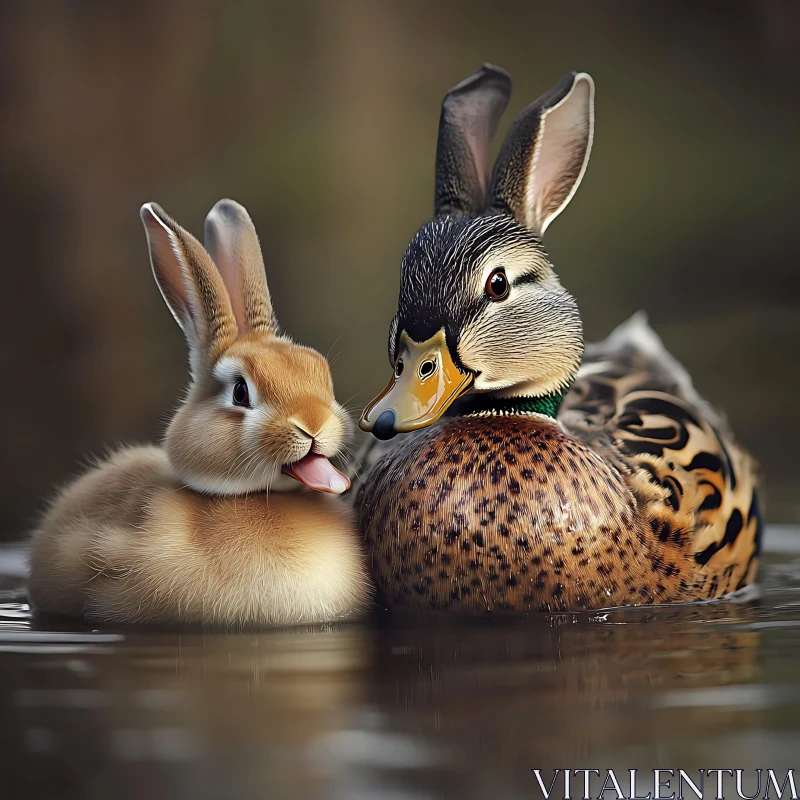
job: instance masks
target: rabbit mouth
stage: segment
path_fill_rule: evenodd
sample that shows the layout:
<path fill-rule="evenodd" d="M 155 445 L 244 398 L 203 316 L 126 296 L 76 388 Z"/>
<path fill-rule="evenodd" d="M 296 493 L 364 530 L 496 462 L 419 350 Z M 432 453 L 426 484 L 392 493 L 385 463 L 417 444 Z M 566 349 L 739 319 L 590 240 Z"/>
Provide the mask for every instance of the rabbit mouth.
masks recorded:
<path fill-rule="evenodd" d="M 284 465 L 281 470 L 285 474 L 293 478 L 312 490 L 335 494 L 341 494 L 350 488 L 350 481 L 345 475 L 335 468 L 325 456 L 310 451 L 307 455 L 297 461 Z"/>

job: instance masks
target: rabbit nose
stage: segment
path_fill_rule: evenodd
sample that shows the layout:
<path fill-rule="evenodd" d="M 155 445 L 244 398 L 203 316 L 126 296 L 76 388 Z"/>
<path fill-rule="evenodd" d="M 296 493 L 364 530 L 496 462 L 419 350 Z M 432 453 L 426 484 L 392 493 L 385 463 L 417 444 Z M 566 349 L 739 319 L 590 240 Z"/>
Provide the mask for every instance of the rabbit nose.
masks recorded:
<path fill-rule="evenodd" d="M 310 431 L 308 425 L 301 421 L 299 421 L 294 417 L 289 419 L 289 422 L 300 432 L 304 435 L 312 439 L 314 438 L 315 434 Z"/>
<path fill-rule="evenodd" d="M 295 413 L 288 421 L 300 432 L 304 435 L 312 439 L 318 438 L 323 432 L 331 417 L 330 411 L 324 407 L 315 405 L 309 408 L 304 409 L 302 413 Z"/>

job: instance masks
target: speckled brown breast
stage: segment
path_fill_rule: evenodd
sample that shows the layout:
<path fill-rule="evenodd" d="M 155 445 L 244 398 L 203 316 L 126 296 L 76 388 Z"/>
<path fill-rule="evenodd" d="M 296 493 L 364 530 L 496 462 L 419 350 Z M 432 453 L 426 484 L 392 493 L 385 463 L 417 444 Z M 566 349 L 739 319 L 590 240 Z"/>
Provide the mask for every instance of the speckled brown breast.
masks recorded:
<path fill-rule="evenodd" d="M 450 418 L 408 437 L 375 465 L 359 499 L 360 519 L 376 580 L 389 603 L 437 610 L 514 611 L 583 609 L 684 599 L 691 566 L 680 553 L 670 552 L 655 540 L 623 476 L 593 451 L 567 434 L 560 426 L 541 417 L 473 417 Z"/>

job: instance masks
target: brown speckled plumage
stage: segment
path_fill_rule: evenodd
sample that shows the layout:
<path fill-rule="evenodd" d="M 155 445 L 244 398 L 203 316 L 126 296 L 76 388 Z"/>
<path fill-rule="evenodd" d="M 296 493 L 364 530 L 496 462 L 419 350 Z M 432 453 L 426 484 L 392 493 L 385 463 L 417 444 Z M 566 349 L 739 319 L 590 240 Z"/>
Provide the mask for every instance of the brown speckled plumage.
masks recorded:
<path fill-rule="evenodd" d="M 651 602 L 667 589 L 651 574 L 645 586 L 631 580 L 647 571 L 647 559 L 663 555 L 663 548 L 648 549 L 642 520 L 633 495 L 620 476 L 588 448 L 567 435 L 557 424 L 536 417 L 454 417 L 408 440 L 377 467 L 364 496 L 361 514 L 375 574 L 392 602 L 440 609 L 519 610 L 586 608 L 624 604 L 632 593 Z"/>
<path fill-rule="evenodd" d="M 761 530 L 752 462 L 715 415 L 690 389 L 681 389 L 677 364 L 668 368 L 629 345 L 612 347 L 606 344 L 590 346 L 584 365 L 598 367 L 578 379 L 565 399 L 558 422 L 536 415 L 453 417 L 387 445 L 376 442 L 366 461 L 372 463 L 357 504 L 374 574 L 389 604 L 441 610 L 490 611 L 572 610 L 716 598 L 753 581 L 757 569 Z"/>

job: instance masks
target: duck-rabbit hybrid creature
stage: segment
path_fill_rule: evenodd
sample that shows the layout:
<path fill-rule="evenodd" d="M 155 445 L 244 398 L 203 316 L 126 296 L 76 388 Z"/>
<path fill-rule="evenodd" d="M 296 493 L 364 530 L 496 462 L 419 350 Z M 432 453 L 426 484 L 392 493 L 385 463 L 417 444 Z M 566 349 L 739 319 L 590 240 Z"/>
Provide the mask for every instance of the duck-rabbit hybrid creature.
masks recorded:
<path fill-rule="evenodd" d="M 246 209 L 231 200 L 217 202 L 205 221 L 205 248 L 153 203 L 141 207 L 155 280 L 188 341 L 191 378 L 188 394 L 169 424 L 164 445 L 120 449 L 67 487 L 55 501 L 34 535 L 29 590 L 38 611 L 124 622 L 180 622 L 237 626 L 320 622 L 344 617 L 369 605 L 369 585 L 351 514 L 342 501 L 328 496 L 345 492 L 349 481 L 327 461 L 341 450 L 351 424 L 335 398 L 328 364 L 320 354 L 280 334 L 273 312 L 258 237 Z M 302 483 L 316 492 L 284 493 Z"/>
<path fill-rule="evenodd" d="M 584 349 L 581 320 L 575 300 L 561 285 L 540 238 L 574 195 L 586 169 L 592 143 L 594 83 L 588 74 L 570 74 L 518 116 L 509 130 L 490 176 L 490 144 L 510 95 L 510 78 L 504 71 L 487 65 L 448 92 L 442 106 L 436 161 L 435 216 L 418 230 L 403 258 L 398 309 L 389 331 L 389 354 L 394 373 L 385 391 L 365 410 L 360 426 L 380 439 L 365 454 L 356 505 L 378 585 L 389 604 L 439 609 L 482 611 L 572 610 L 717 598 L 755 580 L 762 532 L 753 463 L 640 314 L 620 326 L 604 341 Z"/>

